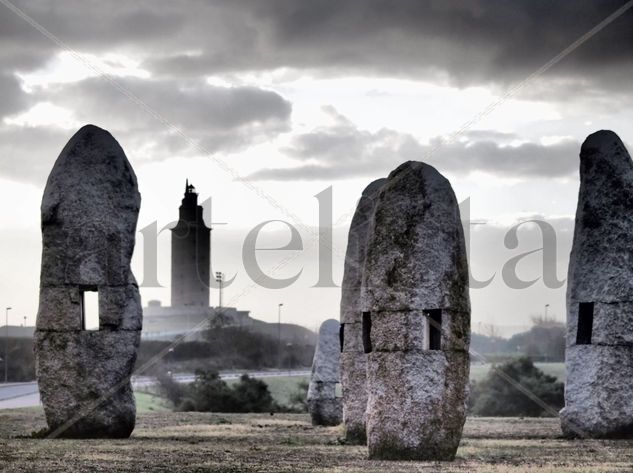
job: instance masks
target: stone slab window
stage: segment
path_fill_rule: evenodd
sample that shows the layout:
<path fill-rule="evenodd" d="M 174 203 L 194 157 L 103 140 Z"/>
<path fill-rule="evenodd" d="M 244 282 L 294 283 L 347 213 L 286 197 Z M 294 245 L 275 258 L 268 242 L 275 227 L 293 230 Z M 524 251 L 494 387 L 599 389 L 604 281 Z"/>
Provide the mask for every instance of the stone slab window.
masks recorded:
<path fill-rule="evenodd" d="M 371 316 L 370 312 L 362 312 L 362 335 L 364 352 L 369 354 L 372 350 L 371 337 Z"/>
<path fill-rule="evenodd" d="M 428 344 L 429 350 L 441 350 L 441 337 L 442 315 L 442 309 L 430 309 L 424 311 L 424 315 L 428 318 Z"/>
<path fill-rule="evenodd" d="M 577 337 L 576 344 L 591 344 L 593 323 L 594 306 L 594 302 L 579 302 Z"/>
<path fill-rule="evenodd" d="M 94 331 L 99 330 L 99 305 L 98 301 L 99 295 L 97 290 L 84 290 L 81 294 L 82 316 L 82 329 L 88 331 Z"/>
<path fill-rule="evenodd" d="M 344 330 L 345 324 L 340 324 L 339 333 L 339 337 L 340 351 L 343 352 L 344 344 Z"/>

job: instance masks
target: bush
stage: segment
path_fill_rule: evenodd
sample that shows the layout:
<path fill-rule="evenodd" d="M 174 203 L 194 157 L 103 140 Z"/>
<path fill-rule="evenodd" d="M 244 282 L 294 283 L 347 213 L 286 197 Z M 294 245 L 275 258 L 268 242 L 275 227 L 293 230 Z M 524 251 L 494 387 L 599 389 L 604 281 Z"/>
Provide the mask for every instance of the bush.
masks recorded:
<path fill-rule="evenodd" d="M 0 334 L 0 373 L 3 377 L 5 368 L 4 364 L 5 346 L 8 342 L 8 378 L 8 382 L 20 382 L 35 380 L 35 361 L 33 349 L 33 338 L 10 338 L 7 340 L 3 335 L 5 334 Z"/>
<path fill-rule="evenodd" d="M 233 404 L 231 412 L 270 412 L 278 409 L 269 391 L 266 383 L 258 379 L 252 378 L 245 374 L 241 378 L 239 382 L 233 386 L 233 395 L 230 400 Z"/>
<path fill-rule="evenodd" d="M 555 415 L 551 411 L 529 397 L 514 384 L 509 382 L 508 377 L 552 409 L 557 411 L 564 406 L 564 385 L 554 377 L 543 373 L 540 369 L 536 368 L 529 357 L 521 357 L 493 367 L 484 380 L 471 386 L 470 404 L 473 414 L 484 416 L 523 416 L 538 417 Z"/>
<path fill-rule="evenodd" d="M 195 381 L 188 385 L 176 383 L 170 376 L 166 375 L 157 377 L 159 384 L 159 389 L 175 406 L 177 410 L 184 411 L 217 412 L 234 412 L 238 413 L 257 412 L 272 412 L 280 410 L 271 395 L 265 382 L 243 375 L 238 382 L 231 386 L 221 379 L 215 370 L 197 370 Z"/>
<path fill-rule="evenodd" d="M 186 410 L 209 412 L 232 412 L 233 405 L 231 388 L 221 379 L 216 371 L 211 371 L 197 370 L 195 381 L 186 387 L 186 392 L 185 396 L 188 401 L 186 406 Z"/>

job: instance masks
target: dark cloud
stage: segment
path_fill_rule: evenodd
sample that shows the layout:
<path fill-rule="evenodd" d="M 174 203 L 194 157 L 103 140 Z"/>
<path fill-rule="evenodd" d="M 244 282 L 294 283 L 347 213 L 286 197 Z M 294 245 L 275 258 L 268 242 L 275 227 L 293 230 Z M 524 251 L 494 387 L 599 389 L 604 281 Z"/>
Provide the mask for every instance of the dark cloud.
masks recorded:
<path fill-rule="evenodd" d="M 50 3 L 33 0 L 23 0 L 15 4 L 72 48 L 83 52 L 120 51 L 147 58 L 146 64 L 155 74 L 194 77 L 207 74 L 289 67 L 317 70 L 322 74 L 378 74 L 387 76 L 441 78 L 457 84 L 505 83 L 524 78 L 624 4 L 625 0 L 600 0 L 591 2 L 532 0 L 429 0 L 331 0 L 309 1 L 283 0 L 231 0 L 171 2 L 160 0 L 145 3 L 72 0 Z M 548 73 L 548 77 L 569 77 L 597 82 L 604 86 L 629 86 L 630 73 L 633 69 L 633 10 L 629 10 L 567 57 Z M 6 8 L 0 17 L 0 59 L 7 68 L 32 68 L 60 48 Z"/>
<path fill-rule="evenodd" d="M 292 108 L 290 103 L 277 93 L 252 87 L 217 87 L 198 81 L 188 83 L 165 80 L 150 80 L 131 78 L 118 78 L 115 86 L 102 78 L 93 78 L 74 83 L 55 86 L 41 91 L 42 98 L 73 111 L 76 118 L 83 123 L 98 123 L 113 132 L 123 133 L 142 145 L 143 140 L 147 145 L 154 143 L 157 149 L 154 158 L 168 157 L 176 152 L 184 153 L 193 145 L 171 127 L 176 128 L 209 152 L 238 150 L 244 147 L 273 137 L 279 133 L 288 130 Z"/>
<path fill-rule="evenodd" d="M 438 137 L 425 144 L 419 143 L 413 136 L 384 128 L 374 132 L 359 129 L 343 117 L 336 116 L 334 125 L 320 128 L 294 137 L 290 146 L 282 151 L 297 160 L 297 167 L 260 170 L 249 177 L 254 180 L 328 180 L 359 176 L 384 175 L 400 163 L 409 160 L 422 160 L 434 165 L 441 171 L 457 175 L 463 175 L 478 171 L 506 177 L 559 177 L 569 175 L 577 170 L 580 144 L 573 140 L 567 140 L 548 146 L 537 143 L 503 144 L 517 138 L 513 135 L 483 130 L 466 132 L 461 139 L 453 142 L 444 142 Z"/>
<path fill-rule="evenodd" d="M 44 90 L 35 90 L 30 98 L 34 101 L 44 100 L 72 111 L 75 118 L 81 123 L 93 123 L 109 130 L 121 143 L 131 160 L 137 160 L 144 155 L 147 159 L 158 160 L 178 156 L 201 155 L 203 150 L 210 152 L 234 151 L 271 138 L 289 129 L 291 104 L 277 93 L 250 87 L 223 88 L 198 82 L 178 85 L 169 81 L 129 79 L 117 79 L 124 93 L 103 79 L 87 79 L 79 82 L 52 86 Z M 0 126 L 0 174 L 18 180 L 43 184 L 59 152 L 75 130 L 65 130 L 52 126 L 33 127 L 4 124 Z M 157 115 L 147 110 L 139 101 L 151 108 Z M 18 108 L 19 96 L 11 110 Z M 4 105 L 10 103 L 10 95 Z M 0 91 L 9 91 L 8 86 Z"/>
<path fill-rule="evenodd" d="M 170 2 L 158 0 L 142 5 L 132 2 L 127 2 L 84 0 L 66 0 L 52 3 L 35 0 L 19 0 L 11 2 L 22 12 L 72 49 L 82 52 L 99 52 L 117 50 L 143 51 L 145 48 L 156 47 L 176 33 L 185 29 L 187 17 L 183 8 Z M 41 66 L 56 52 L 60 52 L 60 46 L 45 36 L 26 20 L 3 5 L 0 8 L 0 60 L 5 70 L 30 71 Z"/>
<path fill-rule="evenodd" d="M 28 95 L 22 90 L 19 79 L 13 75 L 5 74 L 0 74 L 0 118 L 19 111 L 25 108 L 30 101 Z"/>
<path fill-rule="evenodd" d="M 412 77 L 440 77 L 461 85 L 483 83 L 503 83 L 520 79 L 538 68 L 625 3 L 624 0 L 605 0 L 593 2 L 526 0 L 509 2 L 501 0 L 473 1 L 363 0 L 299 2 L 292 0 L 248 0 L 237 2 L 226 0 L 214 3 L 214 13 L 223 17 L 232 27 L 220 41 L 213 35 L 213 42 L 198 43 L 199 54 L 192 55 L 181 52 L 156 58 L 148 65 L 159 73 L 184 74 L 213 73 L 244 69 L 263 69 L 284 66 L 319 69 L 321 73 L 356 73 Z M 548 75 L 610 81 L 627 85 L 627 74 L 613 74 L 623 69 L 633 70 L 633 28 L 630 28 L 633 11 L 628 11 L 557 65 Z M 187 42 L 189 50 L 195 45 Z"/>
<path fill-rule="evenodd" d="M 63 147 L 70 138 L 74 132 L 51 127 L 28 127 L 4 125 L 0 127 L 0 175 L 7 178 L 18 181 L 33 183 L 43 188 L 47 177 L 56 159 Z"/>

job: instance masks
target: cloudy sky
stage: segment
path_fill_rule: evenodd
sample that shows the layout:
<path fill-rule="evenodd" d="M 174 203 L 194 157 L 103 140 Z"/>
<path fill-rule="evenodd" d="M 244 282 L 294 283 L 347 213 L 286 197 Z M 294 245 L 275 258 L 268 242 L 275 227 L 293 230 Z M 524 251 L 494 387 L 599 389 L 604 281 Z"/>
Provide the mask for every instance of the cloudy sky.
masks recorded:
<path fill-rule="evenodd" d="M 473 278 L 491 283 L 471 289 L 474 329 L 493 324 L 506 334 L 519 329 L 550 303 L 550 313 L 563 319 L 566 270 L 578 189 L 578 150 L 585 136 L 599 129 L 613 129 L 628 144 L 633 142 L 633 7 L 622 0 L 583 2 L 570 1 L 320 0 L 249 0 L 110 2 L 102 0 L 22 1 L 0 0 L 0 189 L 3 225 L 0 235 L 0 304 L 13 307 L 11 323 L 35 322 L 40 256 L 39 206 L 46 177 L 65 142 L 86 122 L 108 129 L 120 142 L 136 171 L 143 200 L 134 266 L 138 281 L 145 281 L 144 236 L 174 222 L 186 178 L 190 178 L 203 200 L 212 199 L 213 269 L 235 277 L 223 299 L 267 321 L 277 320 L 277 303 L 284 302 L 284 319 L 313 328 L 322 320 L 338 316 L 340 289 L 322 284 L 331 258 L 334 282 L 340 285 L 347 230 L 356 201 L 365 185 L 409 159 L 427 161 L 448 177 L 470 220 L 470 259 Z M 241 261 L 244 239 L 253 228 L 267 220 L 281 220 L 296 227 L 303 250 L 259 251 L 259 263 L 268 274 L 279 279 L 299 275 L 294 284 L 278 290 L 255 285 Z M 158 299 L 169 305 L 169 231 L 158 236 L 158 279 L 163 288 L 143 287 L 143 300 Z M 319 205 L 326 207 L 331 191 L 334 242 L 331 256 L 318 252 Z M 265 224 L 257 244 L 261 249 L 286 247 L 291 232 L 284 222 Z M 543 247 L 541 226 L 526 223 L 508 234 L 514 225 L 534 219 L 546 220 L 556 231 L 556 245 L 522 258 L 514 257 Z M 514 282 L 502 277 L 517 258 Z"/>

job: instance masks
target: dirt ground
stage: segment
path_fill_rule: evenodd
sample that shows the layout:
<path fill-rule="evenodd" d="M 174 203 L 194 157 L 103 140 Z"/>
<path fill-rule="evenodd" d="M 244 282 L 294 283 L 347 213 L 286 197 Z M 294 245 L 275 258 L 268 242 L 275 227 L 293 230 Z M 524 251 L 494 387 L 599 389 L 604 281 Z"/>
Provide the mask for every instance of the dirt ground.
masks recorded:
<path fill-rule="evenodd" d="M 558 419 L 469 418 L 456 460 L 450 463 L 418 462 L 389 462 L 367 461 L 365 447 L 344 445 L 340 440 L 341 428 L 311 427 L 308 415 L 294 414 L 273 415 L 145 412 L 138 415 L 137 426 L 131 438 L 126 440 L 72 440 L 23 438 L 45 426 L 41 409 L 18 409 L 0 412 L 0 471 L 15 472 L 67 472 L 74 471 L 123 472 L 335 472 L 496 472 L 633 472 L 633 441 L 561 440 Z"/>

